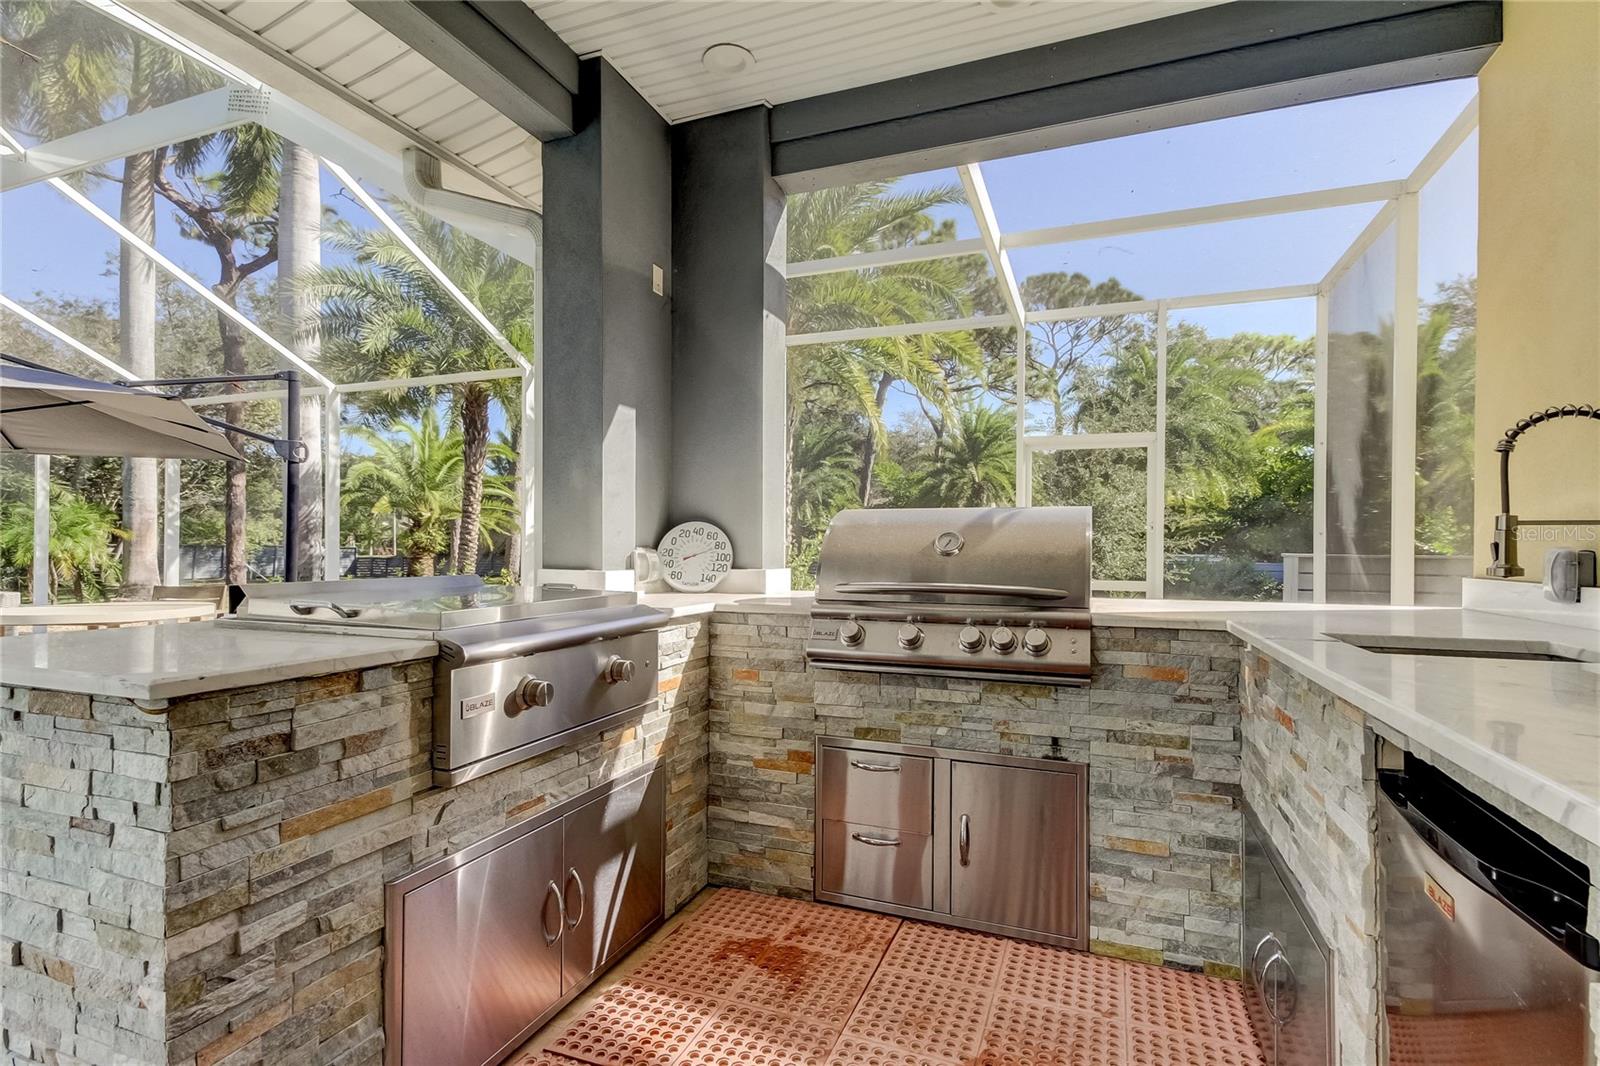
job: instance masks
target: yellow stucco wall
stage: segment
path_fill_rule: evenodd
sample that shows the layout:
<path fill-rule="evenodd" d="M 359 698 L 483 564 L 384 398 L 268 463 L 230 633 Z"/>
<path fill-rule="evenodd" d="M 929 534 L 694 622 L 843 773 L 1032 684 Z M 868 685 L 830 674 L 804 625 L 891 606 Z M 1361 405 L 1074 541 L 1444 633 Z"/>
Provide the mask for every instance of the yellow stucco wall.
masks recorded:
<path fill-rule="evenodd" d="M 1600 404 L 1600 0 L 1505 0 L 1503 43 L 1481 71 L 1479 306 L 1476 436 L 1475 552 L 1478 571 L 1485 567 L 1494 514 L 1498 511 L 1498 457 L 1492 448 L 1506 428 L 1533 410 L 1565 403 Z M 1569 420 L 1535 429 L 1519 443 L 1512 460 L 1512 510 L 1524 518 L 1600 518 L 1600 422 Z M 1547 544 L 1523 539 L 1520 561 L 1536 581 Z"/>

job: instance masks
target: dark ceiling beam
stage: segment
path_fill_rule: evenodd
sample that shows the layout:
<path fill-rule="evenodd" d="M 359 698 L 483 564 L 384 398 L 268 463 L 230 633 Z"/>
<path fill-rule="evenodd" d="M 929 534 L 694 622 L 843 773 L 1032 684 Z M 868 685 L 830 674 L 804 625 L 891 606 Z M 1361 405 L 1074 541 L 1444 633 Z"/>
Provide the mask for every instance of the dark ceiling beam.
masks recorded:
<path fill-rule="evenodd" d="M 573 135 L 574 96 L 578 83 L 578 57 L 520 0 L 352 0 L 361 11 L 541 141 Z"/>
<path fill-rule="evenodd" d="M 1350 94 L 1475 74 L 1502 37 L 1499 0 L 1240 0 L 993 58 L 774 106 L 772 114 L 773 171 L 790 191 L 888 176 Z"/>

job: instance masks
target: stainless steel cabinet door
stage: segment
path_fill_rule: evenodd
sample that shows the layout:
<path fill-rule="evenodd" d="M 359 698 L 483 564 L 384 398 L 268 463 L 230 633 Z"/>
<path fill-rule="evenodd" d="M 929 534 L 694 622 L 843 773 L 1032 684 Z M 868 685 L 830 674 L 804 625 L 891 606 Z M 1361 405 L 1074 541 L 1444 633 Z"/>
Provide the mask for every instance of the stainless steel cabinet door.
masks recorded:
<path fill-rule="evenodd" d="M 563 952 L 564 987 L 570 988 L 610 962 L 642 930 L 664 912 L 664 775 L 657 773 L 624 785 L 568 814 L 563 820 L 566 861 L 561 878 L 567 924 Z"/>
<path fill-rule="evenodd" d="M 559 885 L 562 874 L 562 829 L 557 822 L 512 841 L 406 894 L 404 908 L 401 1060 L 409 1066 L 474 1066 L 497 1061 L 526 1025 L 562 996 Z"/>
<path fill-rule="evenodd" d="M 956 761 L 951 767 L 951 914 L 979 922 L 1031 930 L 1086 944 L 1086 778 L 1083 766 L 1064 763 L 1061 772 Z"/>

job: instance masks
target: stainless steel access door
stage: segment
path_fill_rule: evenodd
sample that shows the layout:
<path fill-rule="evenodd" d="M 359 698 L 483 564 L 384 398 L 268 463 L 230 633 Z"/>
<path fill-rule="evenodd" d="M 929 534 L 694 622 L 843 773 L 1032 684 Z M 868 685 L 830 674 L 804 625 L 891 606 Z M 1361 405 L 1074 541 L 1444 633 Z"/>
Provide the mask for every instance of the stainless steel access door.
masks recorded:
<path fill-rule="evenodd" d="M 565 988 L 574 988 L 630 947 L 639 934 L 662 916 L 665 901 L 664 771 L 631 781 L 567 814 L 562 821 L 566 856 L 562 879 L 567 927 L 561 953 Z"/>
<path fill-rule="evenodd" d="M 482 1064 L 498 1062 L 529 1024 L 562 996 L 560 881 L 562 877 L 562 824 L 555 822 L 474 858 L 405 894 L 402 954 L 407 961 L 402 994 L 400 1057 L 405 1064 Z"/>
<path fill-rule="evenodd" d="M 1087 944 L 1085 868 L 1087 788 L 1084 768 L 1074 763 L 1049 771 L 988 763 L 953 761 L 951 769 L 950 850 L 950 908 L 952 915 L 977 922 L 1045 933 Z"/>

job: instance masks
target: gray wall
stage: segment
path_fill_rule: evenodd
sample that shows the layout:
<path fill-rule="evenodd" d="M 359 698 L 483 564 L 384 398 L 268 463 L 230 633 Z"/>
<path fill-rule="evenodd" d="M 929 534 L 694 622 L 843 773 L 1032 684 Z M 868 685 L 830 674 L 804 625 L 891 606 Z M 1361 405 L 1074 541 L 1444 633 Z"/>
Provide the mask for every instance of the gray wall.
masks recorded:
<path fill-rule="evenodd" d="M 632 546 L 655 543 L 665 528 L 672 445 L 671 377 L 672 347 L 670 292 L 658 297 L 651 290 L 651 264 L 659 265 L 670 280 L 672 267 L 671 145 L 668 125 L 607 62 L 597 58 L 582 63 L 575 136 L 545 143 L 543 150 L 545 207 L 543 469 L 542 524 L 545 568 L 621 569 Z"/>
<path fill-rule="evenodd" d="M 738 568 L 780 568 L 784 566 L 785 437 L 782 383 L 785 372 L 785 200 L 771 173 L 767 108 L 762 105 L 673 127 L 673 372 L 671 393 L 674 415 L 671 522 L 706 518 L 728 531 Z"/>

